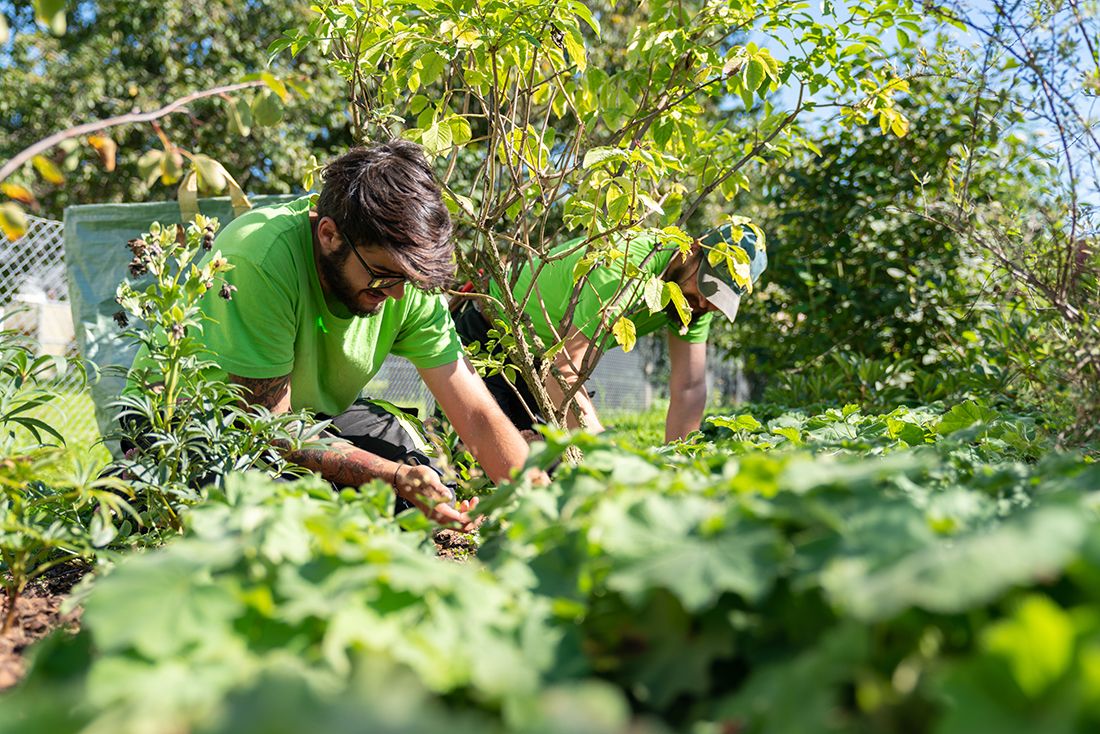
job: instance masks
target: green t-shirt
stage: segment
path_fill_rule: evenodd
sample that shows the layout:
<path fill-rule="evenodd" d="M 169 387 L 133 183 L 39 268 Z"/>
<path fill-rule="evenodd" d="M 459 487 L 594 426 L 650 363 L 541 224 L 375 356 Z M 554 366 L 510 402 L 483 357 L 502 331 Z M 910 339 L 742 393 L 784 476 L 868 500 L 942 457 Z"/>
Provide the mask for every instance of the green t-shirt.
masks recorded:
<path fill-rule="evenodd" d="M 217 285 L 203 297 L 202 310 L 212 320 L 205 323 L 200 338 L 224 371 L 247 378 L 271 378 L 291 374 L 291 408 L 336 415 L 348 409 L 390 353 L 406 358 L 418 368 L 432 368 L 457 361 L 464 354 L 444 299 L 407 286 L 402 300 L 387 299 L 379 313 L 368 317 L 342 317 L 334 314 L 323 296 L 315 262 L 309 212 L 312 201 L 308 196 L 282 205 L 254 209 L 233 220 L 216 238 L 212 254 L 219 251 L 234 267 L 223 275 L 236 289 L 230 301 L 219 297 Z"/>
<path fill-rule="evenodd" d="M 573 274 L 576 263 L 586 254 L 583 247 L 575 252 L 545 265 L 539 273 L 536 289 L 525 309 L 531 318 L 536 332 L 547 347 L 557 342 L 549 325 L 553 322 L 555 329 L 562 322 L 574 288 Z M 646 277 L 641 277 L 620 304 L 620 308 L 607 320 L 608 329 L 621 314 L 634 321 L 637 337 L 665 329 L 690 343 L 702 343 L 707 340 L 713 313 L 707 313 L 693 319 L 687 331 L 681 335 L 682 323 L 679 318 L 671 319 L 665 311 L 650 312 L 642 297 Z M 590 339 L 594 339 L 601 320 L 600 310 L 618 294 L 623 278 L 624 258 L 610 263 L 598 265 L 591 270 L 578 298 L 572 321 L 573 325 Z M 664 246 L 642 267 L 642 262 L 654 247 L 653 237 L 641 236 L 620 245 L 620 249 L 626 248 L 626 258 L 648 275 L 661 275 L 679 251 L 675 246 Z M 531 283 L 531 265 L 523 265 L 513 292 L 518 300 L 526 295 Z M 577 246 L 584 238 L 577 238 L 554 248 L 550 254 L 561 253 Z M 499 299 L 501 291 L 494 281 L 490 286 L 490 294 Z M 547 310 L 544 315 L 539 299 Z"/>

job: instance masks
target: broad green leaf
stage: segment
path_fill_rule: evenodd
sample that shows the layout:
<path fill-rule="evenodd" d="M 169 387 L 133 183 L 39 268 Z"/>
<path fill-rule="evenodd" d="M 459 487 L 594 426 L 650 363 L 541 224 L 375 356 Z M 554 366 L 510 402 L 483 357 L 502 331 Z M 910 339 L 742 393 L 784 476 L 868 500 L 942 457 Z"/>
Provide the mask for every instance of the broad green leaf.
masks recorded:
<path fill-rule="evenodd" d="M 414 67 L 419 70 L 420 85 L 428 85 L 434 83 L 440 76 L 446 67 L 446 62 L 441 56 L 433 51 L 429 51 L 422 56 L 415 62 Z"/>
<path fill-rule="evenodd" d="M 577 67 L 578 71 L 582 73 L 587 69 L 587 63 L 585 49 L 582 37 L 576 28 L 571 27 L 564 34 L 563 41 L 570 58 Z"/>
<path fill-rule="evenodd" d="M 624 352 L 630 352 L 634 347 L 636 343 L 636 327 L 631 319 L 624 317 L 620 317 L 615 323 L 612 328 L 612 332 L 617 342 L 622 348 Z"/>
<path fill-rule="evenodd" d="M 577 18 L 581 19 L 591 28 L 598 38 L 602 32 L 599 23 L 594 17 L 592 12 L 581 0 L 569 0 L 568 6 Z"/>
<path fill-rule="evenodd" d="M 743 70 L 743 82 L 746 89 L 754 93 L 765 79 L 766 71 L 764 63 L 757 58 L 753 58 L 748 61 Z"/>
<path fill-rule="evenodd" d="M 284 112 L 282 104 L 278 97 L 268 90 L 264 89 L 257 93 L 252 102 L 251 107 L 252 116 L 254 124 L 261 127 L 273 126 L 282 120 Z"/>
<path fill-rule="evenodd" d="M 663 309 L 668 303 L 663 286 L 663 280 L 658 276 L 654 275 L 649 278 L 644 286 L 643 295 L 643 299 L 651 313 L 655 313 Z"/>
<path fill-rule="evenodd" d="M 451 149 L 453 141 L 452 127 L 448 124 L 441 124 L 438 120 L 422 132 L 420 141 L 426 152 L 432 155 L 442 155 Z"/>
<path fill-rule="evenodd" d="M 1047 597 L 1038 595 L 1029 595 L 1022 600 L 1010 619 L 995 623 L 983 631 L 982 644 L 985 649 L 1006 658 L 1017 682 L 1024 693 L 1034 698 L 1039 696 L 1067 672 L 1073 655 L 1075 634 L 1070 616 Z"/>
<path fill-rule="evenodd" d="M 8 240 L 13 242 L 21 238 L 27 230 L 28 222 L 26 215 L 20 206 L 13 202 L 0 203 L 0 231 Z"/>
<path fill-rule="evenodd" d="M 211 547 L 202 550 L 199 543 L 190 543 L 189 552 L 178 546 L 171 551 L 132 557 L 99 582 L 86 603 L 83 621 L 91 631 L 98 649 L 106 653 L 135 653 L 155 660 L 197 645 L 216 648 L 224 638 L 232 634 L 232 627 L 244 607 L 230 589 L 209 580 L 210 564 L 228 556 L 229 549 L 211 540 Z M 128 610 L 127 614 L 119 614 L 120 609 Z"/>
<path fill-rule="evenodd" d="M 590 272 L 594 266 L 598 258 L 598 254 L 590 251 L 580 258 L 574 266 L 573 273 L 573 283 L 576 283 Z"/>
<path fill-rule="evenodd" d="M 32 158 L 33 166 L 42 178 L 48 183 L 55 185 L 60 185 L 64 184 L 65 180 L 64 176 L 54 162 L 42 155 L 37 155 Z"/>
<path fill-rule="evenodd" d="M 621 149 L 604 147 L 602 148 L 593 148 L 586 153 L 583 160 L 582 168 L 587 169 L 594 167 L 609 161 L 621 162 L 626 160 L 628 153 Z"/>
<path fill-rule="evenodd" d="M 974 400 L 968 400 L 954 406 L 942 417 L 936 429 L 940 435 L 947 435 L 969 427 L 977 423 L 987 423 L 997 418 L 998 413 L 985 407 Z"/>
<path fill-rule="evenodd" d="M 246 100 L 242 98 L 226 100 L 227 117 L 229 122 L 229 130 L 231 134 L 243 137 L 249 136 L 251 130 L 252 118 L 251 108 Z"/>
<path fill-rule="evenodd" d="M 709 423 L 714 425 L 728 428 L 734 431 L 742 431 L 757 432 L 763 425 L 750 414 L 746 414 L 733 417 L 728 417 L 712 416 L 707 419 Z"/>
<path fill-rule="evenodd" d="M 472 136 L 471 128 L 469 123 L 464 116 L 456 115 L 449 117 L 446 121 L 450 127 L 452 135 L 452 143 L 456 146 L 460 146 L 470 141 Z"/>
<path fill-rule="evenodd" d="M 157 149 L 151 149 L 140 156 L 137 162 L 138 173 L 146 181 L 147 185 L 152 185 L 153 182 L 160 177 L 163 163 L 164 151 Z"/>

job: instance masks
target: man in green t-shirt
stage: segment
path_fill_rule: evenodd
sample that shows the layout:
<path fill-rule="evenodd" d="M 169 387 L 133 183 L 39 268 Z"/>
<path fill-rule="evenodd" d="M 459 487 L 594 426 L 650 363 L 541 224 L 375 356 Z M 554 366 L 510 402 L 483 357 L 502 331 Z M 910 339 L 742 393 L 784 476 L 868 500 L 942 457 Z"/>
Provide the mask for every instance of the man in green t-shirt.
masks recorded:
<path fill-rule="evenodd" d="M 376 477 L 392 484 L 397 494 L 437 520 L 472 527 L 468 513 L 477 501 L 452 506 L 438 502 L 451 496 L 396 416 L 376 405 L 357 403 L 361 391 L 390 353 L 410 360 L 451 422 L 492 480 L 500 482 L 527 459 L 527 444 L 499 408 L 467 360 L 442 295 L 428 293 L 449 283 L 454 273 L 452 226 L 436 180 L 419 147 L 405 140 L 357 148 L 331 162 L 322 172 L 323 188 L 314 206 L 309 196 L 286 204 L 252 210 L 233 220 L 216 238 L 213 248 L 233 266 L 225 275 L 231 297 L 228 301 L 213 289 L 204 297 L 203 311 L 210 319 L 200 337 L 230 381 L 244 386 L 253 403 L 277 413 L 306 408 L 333 420 L 340 442 L 294 453 L 287 457 L 341 486 L 358 486 Z"/>
<path fill-rule="evenodd" d="M 517 301 L 526 302 L 525 313 L 530 317 L 535 332 L 547 348 L 565 340 L 554 358 L 556 370 L 564 379 L 566 389 L 572 388 L 596 353 L 615 345 L 609 329 L 621 315 L 632 320 L 638 337 L 661 330 L 667 331 L 670 362 L 670 401 L 666 419 L 665 440 L 676 440 L 699 428 L 706 401 L 706 344 L 714 311 L 734 320 L 742 296 L 767 266 L 767 256 L 752 230 L 744 230 L 738 242 L 731 242 L 732 227 L 726 226 L 693 243 L 686 258 L 675 245 L 658 245 L 653 237 L 644 235 L 616 245 L 622 256 L 593 266 L 578 289 L 571 319 L 565 318 L 577 287 L 574 274 L 587 251 L 583 239 L 575 239 L 553 249 L 545 263 L 537 259 L 523 266 L 511 291 Z M 530 391 L 521 380 L 513 385 L 500 374 L 485 377 L 486 384 L 504 411 L 520 429 L 526 430 L 542 420 Z M 685 325 L 673 304 L 653 312 L 646 306 L 643 296 L 645 284 L 655 277 L 678 285 L 690 310 L 690 321 Z M 455 311 L 456 326 L 465 343 L 485 342 L 488 324 L 472 300 Z M 582 385 L 576 392 L 576 405 L 590 431 L 604 430 L 589 395 Z M 713 265 L 707 255 L 716 248 L 737 249 L 738 277 L 731 273 L 724 258 Z M 551 374 L 545 384 L 550 397 L 560 405 L 564 394 L 558 380 Z M 616 308 L 604 318 L 605 307 L 614 302 L 625 282 L 632 282 Z M 500 300 L 500 286 L 494 282 L 489 287 L 491 297 Z M 641 273 L 631 280 L 623 276 L 632 265 Z M 570 426 L 578 425 L 577 417 L 571 412 L 567 417 Z M 532 285 L 532 271 L 537 273 L 537 282 Z"/>

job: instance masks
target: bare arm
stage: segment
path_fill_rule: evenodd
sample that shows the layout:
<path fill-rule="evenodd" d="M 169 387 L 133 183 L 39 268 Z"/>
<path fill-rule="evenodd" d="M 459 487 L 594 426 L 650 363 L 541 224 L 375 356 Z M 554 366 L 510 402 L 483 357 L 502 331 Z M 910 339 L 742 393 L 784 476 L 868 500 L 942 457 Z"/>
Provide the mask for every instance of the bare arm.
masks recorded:
<path fill-rule="evenodd" d="M 665 441 L 670 441 L 683 438 L 693 431 L 699 429 L 707 398 L 706 373 L 706 343 L 690 343 L 671 333 L 668 338 L 671 371 L 669 388 L 670 400 L 666 421 Z"/>
<path fill-rule="evenodd" d="M 345 441 L 336 440 L 326 446 L 306 448 L 286 453 L 287 460 L 318 473 L 327 480 L 339 486 L 357 487 L 373 479 L 380 479 L 392 485 L 398 494 L 412 502 L 428 516 L 440 523 L 457 522 L 465 529 L 471 529 L 471 520 L 464 512 L 473 506 L 462 504 L 457 510 L 443 503 L 450 499 L 450 494 L 429 467 L 410 466 L 385 459 Z M 273 413 L 289 412 L 291 404 L 290 376 L 257 379 L 230 375 L 229 380 L 246 388 L 246 396 L 251 404 L 266 408 Z"/>
<path fill-rule="evenodd" d="M 419 370 L 422 378 L 455 428 L 459 435 L 492 480 L 498 484 L 510 478 L 512 470 L 522 467 L 528 455 L 528 445 L 508 418 L 501 410 L 467 359 L 463 358 L 450 364 Z"/>
<path fill-rule="evenodd" d="M 555 357 L 555 365 L 568 386 L 572 387 L 580 379 L 579 370 L 588 355 L 589 350 L 595 348 L 591 340 L 574 326 L 568 333 L 563 347 Z M 599 433 L 605 430 L 599 418 L 590 396 L 583 386 L 575 394 L 576 404 L 584 419 L 586 430 L 592 433 Z M 546 388 L 555 405 L 560 407 L 564 398 L 562 387 L 553 375 L 549 375 L 546 381 Z M 580 427 L 577 419 L 573 412 L 569 411 L 566 416 L 566 425 L 571 428 Z"/>

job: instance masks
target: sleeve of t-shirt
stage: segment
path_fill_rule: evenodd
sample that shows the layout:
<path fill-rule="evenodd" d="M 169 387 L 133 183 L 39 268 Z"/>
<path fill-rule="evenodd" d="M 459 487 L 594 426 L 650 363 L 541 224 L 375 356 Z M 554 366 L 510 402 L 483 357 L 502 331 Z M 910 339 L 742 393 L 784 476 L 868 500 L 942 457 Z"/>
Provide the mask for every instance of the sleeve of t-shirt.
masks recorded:
<path fill-rule="evenodd" d="M 228 284 L 237 287 L 229 301 L 219 296 L 220 285 L 216 284 L 204 297 L 203 311 L 211 319 L 204 322 L 202 340 L 222 368 L 231 374 L 256 379 L 279 377 L 290 373 L 294 363 L 294 342 L 297 329 L 293 294 L 288 284 L 275 277 L 265 268 L 249 259 L 239 256 L 226 256 L 234 267 L 222 276 Z"/>
<path fill-rule="evenodd" d="M 619 287 L 623 283 L 622 264 L 621 260 L 610 266 L 598 266 L 589 273 L 587 281 L 582 287 L 573 316 L 573 322 L 577 329 L 590 339 L 595 339 L 601 319 L 601 311 L 605 304 L 610 303 L 619 292 Z M 607 327 L 609 330 L 620 314 L 629 309 L 634 299 L 629 295 L 622 299 L 618 307 L 607 318 Z"/>
<path fill-rule="evenodd" d="M 393 354 L 407 359 L 417 368 L 426 369 L 452 363 L 461 358 L 463 349 L 448 308 L 441 295 L 414 294 L 413 300 L 391 349 Z"/>
<path fill-rule="evenodd" d="M 669 331 L 678 338 L 690 343 L 702 343 L 706 342 L 709 336 L 709 332 L 714 316 L 714 312 L 708 312 L 693 320 L 685 334 L 679 334 L 679 327 L 682 323 L 678 318 L 674 321 L 670 320 Z"/>

